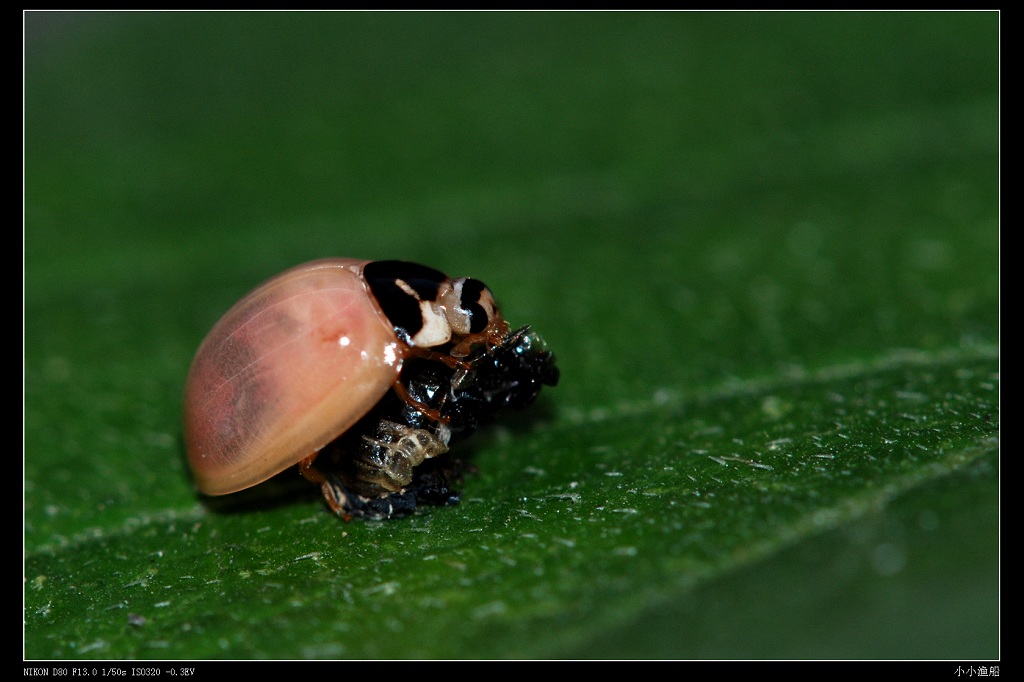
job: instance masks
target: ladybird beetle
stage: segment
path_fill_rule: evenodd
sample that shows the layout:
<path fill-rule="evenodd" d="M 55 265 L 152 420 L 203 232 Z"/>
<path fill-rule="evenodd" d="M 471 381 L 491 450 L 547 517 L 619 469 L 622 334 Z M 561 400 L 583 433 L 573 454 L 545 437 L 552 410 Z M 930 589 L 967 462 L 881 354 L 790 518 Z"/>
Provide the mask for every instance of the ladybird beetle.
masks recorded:
<path fill-rule="evenodd" d="M 452 437 L 464 437 L 504 409 L 530 405 L 543 385 L 556 385 L 559 375 L 553 354 L 528 326 L 511 331 L 487 286 L 472 278 L 453 279 L 434 269 L 410 262 L 324 259 L 294 267 L 258 286 L 228 311 L 204 338 L 190 367 L 185 391 L 184 432 L 188 461 L 200 492 L 218 496 L 251 487 L 298 463 L 302 476 L 319 485 L 331 510 L 344 517 L 387 518 L 408 515 L 420 504 L 456 504 L 460 495 L 449 486 L 459 470 L 458 461 L 446 455 Z"/>

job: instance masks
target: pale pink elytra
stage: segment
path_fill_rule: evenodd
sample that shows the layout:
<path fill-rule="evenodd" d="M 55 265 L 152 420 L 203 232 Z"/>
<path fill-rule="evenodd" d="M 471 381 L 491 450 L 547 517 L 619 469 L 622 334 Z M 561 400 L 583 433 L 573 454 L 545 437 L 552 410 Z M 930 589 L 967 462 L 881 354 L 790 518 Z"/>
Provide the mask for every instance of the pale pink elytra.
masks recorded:
<path fill-rule="evenodd" d="M 184 431 L 188 460 L 200 492 L 212 495 L 231 493 L 262 482 L 316 452 L 361 418 L 393 385 L 401 369 L 402 357 L 395 331 L 369 293 L 361 273 L 366 261 L 351 259 L 325 259 L 294 267 L 260 285 L 235 305 L 214 326 L 200 346 L 189 371 L 185 392 Z"/>

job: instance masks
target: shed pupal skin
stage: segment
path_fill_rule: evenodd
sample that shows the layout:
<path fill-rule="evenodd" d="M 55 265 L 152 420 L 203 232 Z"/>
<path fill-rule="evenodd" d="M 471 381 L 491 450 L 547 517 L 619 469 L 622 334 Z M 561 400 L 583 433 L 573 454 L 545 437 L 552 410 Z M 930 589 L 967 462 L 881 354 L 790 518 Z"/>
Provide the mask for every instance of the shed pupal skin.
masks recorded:
<path fill-rule="evenodd" d="M 464 360 L 466 367 L 450 368 L 444 363 L 414 358 L 409 360 L 400 378 L 406 393 L 429 408 L 427 413 L 409 403 L 392 390 L 358 423 L 316 455 L 317 477 L 311 479 L 321 484 L 324 496 L 331 508 L 341 516 L 378 519 L 398 517 L 412 513 L 418 504 L 455 505 L 461 497 L 453 487 L 461 472 L 462 460 L 448 452 L 449 443 L 466 437 L 507 409 L 522 409 L 534 401 L 543 385 L 556 385 L 559 375 L 554 356 L 528 326 L 511 333 L 497 346 L 480 346 Z"/>
<path fill-rule="evenodd" d="M 558 375 L 553 356 L 527 326 L 511 333 L 487 286 L 472 278 L 451 279 L 437 270 L 408 262 L 325 259 L 294 267 L 260 285 L 230 309 L 205 338 L 190 368 L 185 397 L 185 442 L 197 486 L 204 494 L 221 495 L 250 487 L 297 463 L 305 477 L 320 485 L 327 503 L 338 515 L 386 518 L 412 513 L 417 503 L 452 504 L 459 500 L 449 483 L 459 470 L 454 458 L 444 456 L 453 437 L 463 437 L 506 407 L 521 407 L 533 401 L 542 384 L 555 385 Z"/>

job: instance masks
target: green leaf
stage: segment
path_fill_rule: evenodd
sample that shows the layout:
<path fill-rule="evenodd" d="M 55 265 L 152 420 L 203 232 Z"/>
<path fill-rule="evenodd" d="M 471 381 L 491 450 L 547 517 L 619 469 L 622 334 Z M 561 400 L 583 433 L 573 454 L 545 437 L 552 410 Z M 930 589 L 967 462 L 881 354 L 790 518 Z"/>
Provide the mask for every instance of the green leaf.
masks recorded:
<path fill-rule="evenodd" d="M 25 17 L 24 657 L 31 659 L 450 658 L 856 658 L 993 659 L 999 658 L 999 450 L 998 13 L 42 13 Z M 244 291 L 290 265 L 326 256 L 409 259 L 488 282 L 512 325 L 532 324 L 558 356 L 563 380 L 529 408 L 457 445 L 473 466 L 462 483 L 463 503 L 391 522 L 341 522 L 294 470 L 250 491 L 212 500 L 196 496 L 188 474 L 180 427 L 182 384 L 192 355 L 208 328 Z"/>

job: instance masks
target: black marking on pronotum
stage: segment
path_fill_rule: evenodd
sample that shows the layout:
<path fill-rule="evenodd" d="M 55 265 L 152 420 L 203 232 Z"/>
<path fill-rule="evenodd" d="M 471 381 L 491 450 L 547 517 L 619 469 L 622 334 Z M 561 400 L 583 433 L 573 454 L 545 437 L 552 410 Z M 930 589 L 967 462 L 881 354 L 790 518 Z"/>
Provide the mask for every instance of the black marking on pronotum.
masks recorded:
<path fill-rule="evenodd" d="M 470 333 L 475 334 L 483 332 L 490 321 L 486 310 L 480 302 L 483 294 L 487 289 L 486 285 L 480 280 L 468 278 L 461 280 L 460 305 L 470 313 Z"/>
<path fill-rule="evenodd" d="M 420 301 L 437 301 L 442 284 L 448 281 L 448 277 L 439 271 L 419 264 L 402 261 L 390 260 L 369 262 L 364 268 L 364 278 L 385 315 L 394 326 L 396 332 L 407 344 L 423 328 L 424 322 Z"/>

